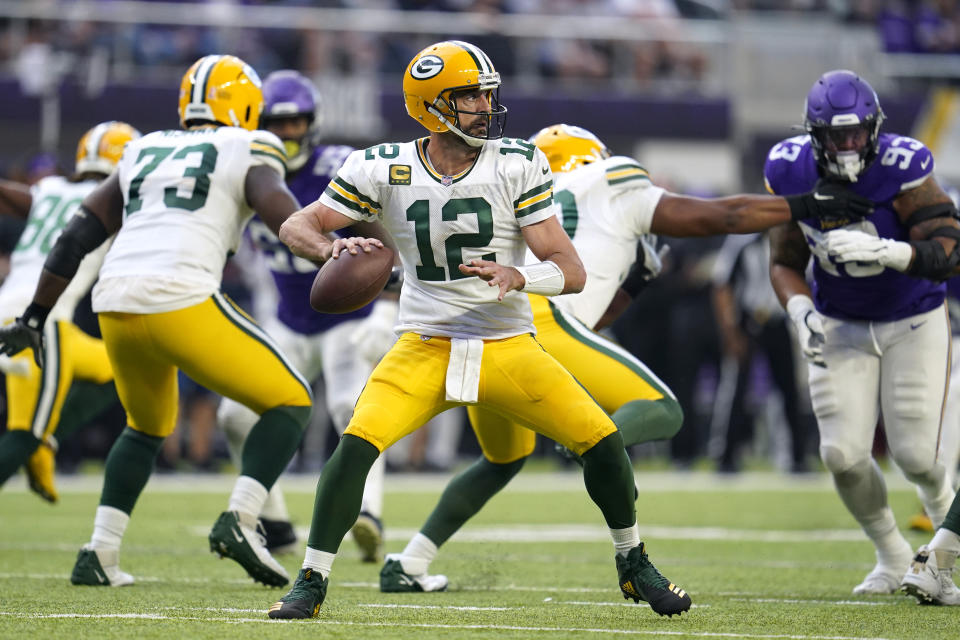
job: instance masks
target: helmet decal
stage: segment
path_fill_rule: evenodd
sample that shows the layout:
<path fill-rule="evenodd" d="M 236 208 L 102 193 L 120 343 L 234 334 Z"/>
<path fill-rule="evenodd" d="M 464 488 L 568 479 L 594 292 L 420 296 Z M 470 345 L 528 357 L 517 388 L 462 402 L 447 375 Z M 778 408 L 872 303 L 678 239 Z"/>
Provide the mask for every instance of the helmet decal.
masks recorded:
<path fill-rule="evenodd" d="M 435 55 L 425 55 L 418 60 L 411 68 L 411 75 L 418 80 L 424 80 L 435 76 L 443 70 L 444 63 L 442 59 Z"/>

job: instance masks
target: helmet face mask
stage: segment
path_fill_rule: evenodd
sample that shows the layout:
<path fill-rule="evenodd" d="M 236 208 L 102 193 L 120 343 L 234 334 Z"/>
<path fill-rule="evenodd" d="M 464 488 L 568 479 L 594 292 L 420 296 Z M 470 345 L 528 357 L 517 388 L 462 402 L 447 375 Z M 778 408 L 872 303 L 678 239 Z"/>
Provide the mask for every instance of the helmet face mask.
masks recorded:
<path fill-rule="evenodd" d="M 481 147 L 487 140 L 500 139 L 504 134 L 507 110 L 499 100 L 500 77 L 484 52 L 473 45 L 462 41 L 447 41 L 431 45 L 416 55 L 405 70 L 403 81 L 403 93 L 407 113 L 430 132 L 453 132 L 471 146 Z M 490 110 L 474 110 L 458 107 L 458 103 L 475 92 L 485 93 Z M 486 125 L 485 131 L 481 136 L 468 130 L 477 130 L 475 116 L 482 116 Z M 461 116 L 471 116 L 469 123 L 461 122 Z"/>
<path fill-rule="evenodd" d="M 258 127 L 263 104 L 260 78 L 253 69 L 239 58 L 227 55 L 208 55 L 195 62 L 185 74 L 181 82 L 179 102 L 180 125 L 185 128 L 201 125 L 219 125 L 240 127 L 252 131 Z"/>
<path fill-rule="evenodd" d="M 282 139 L 288 158 L 288 170 L 295 171 L 302 168 L 319 141 L 318 95 L 315 87 L 310 80 L 296 71 L 283 70 L 274 72 L 267 76 L 263 83 L 264 106 L 260 121 L 260 128 L 270 130 Z M 287 121 L 304 119 L 307 125 L 301 134 L 293 135 L 286 132 L 291 129 L 299 129 L 299 127 L 284 127 L 282 132 L 278 126 Z"/>
<path fill-rule="evenodd" d="M 77 146 L 75 173 L 78 175 L 86 173 L 95 173 L 105 175 L 112 173 L 120 159 L 127 142 L 141 137 L 141 133 L 130 125 L 119 121 L 108 121 L 99 124 L 87 131 L 81 138 Z"/>
<path fill-rule="evenodd" d="M 804 126 L 811 138 L 811 143 L 817 163 L 825 173 L 854 183 L 873 161 L 878 153 L 880 127 L 885 117 L 873 88 L 851 71 L 838 70 L 829 72 L 820 77 L 808 93 L 805 110 Z"/>
<path fill-rule="evenodd" d="M 554 173 L 562 173 L 571 171 L 579 167 L 610 157 L 611 152 L 599 138 L 589 131 L 580 127 L 563 124 L 557 124 L 543 129 L 530 138 L 530 141 L 543 151 Z"/>

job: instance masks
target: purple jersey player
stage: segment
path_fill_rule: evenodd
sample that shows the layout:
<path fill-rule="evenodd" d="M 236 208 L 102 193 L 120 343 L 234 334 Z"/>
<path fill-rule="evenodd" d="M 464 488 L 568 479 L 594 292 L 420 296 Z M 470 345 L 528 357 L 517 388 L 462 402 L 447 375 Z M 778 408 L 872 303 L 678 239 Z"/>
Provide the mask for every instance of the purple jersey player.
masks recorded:
<path fill-rule="evenodd" d="M 784 225 L 772 231 L 771 281 L 795 324 L 808 365 L 810 393 L 820 432 L 820 454 L 843 501 L 876 548 L 876 566 L 853 591 L 857 594 L 891 593 L 898 589 L 913 555 L 887 503 L 885 482 L 871 454 L 875 426 L 882 411 L 890 452 L 897 465 L 916 486 L 925 507 L 935 523 L 942 521 L 954 496 L 937 455 L 940 421 L 949 368 L 950 335 L 940 274 L 947 268 L 946 243 L 951 250 L 955 240 L 927 239 L 931 230 L 955 226 L 953 205 L 931 176 L 934 162 L 930 151 L 917 140 L 879 131 L 884 117 L 874 90 L 854 72 L 830 71 L 817 80 L 806 97 L 805 135 L 784 140 L 771 149 L 764 168 L 769 191 L 784 195 L 806 192 L 821 178 L 832 178 L 875 203 L 875 211 L 861 220 L 822 221 L 811 217 Z M 811 256 L 813 281 L 809 286 L 804 274 Z M 939 254 L 925 242 L 940 246 Z"/>
<path fill-rule="evenodd" d="M 375 364 L 394 342 L 393 326 L 398 305 L 392 300 L 380 300 L 352 313 L 333 315 L 318 314 L 310 307 L 308 293 L 318 268 L 311 262 L 294 256 L 264 224 L 255 217 L 248 226 L 248 238 L 264 258 L 276 286 L 277 300 L 274 317 L 261 318 L 261 324 L 282 347 L 298 370 L 313 383 L 325 372 L 336 372 L 325 377 L 325 397 L 327 410 L 339 433 L 346 428 L 358 396 Z M 287 184 L 299 201 L 306 204 L 317 200 L 353 148 L 340 145 L 322 145 L 318 143 L 316 114 L 317 108 L 316 90 L 309 80 L 295 71 L 276 71 L 266 78 L 263 85 L 265 106 L 260 126 L 275 134 L 283 141 L 288 157 Z M 382 523 L 383 459 L 370 470 L 363 498 L 362 511 L 353 531 L 365 560 L 378 561 L 382 540 Z M 261 515 L 270 549 L 289 548 L 296 540 L 280 489 L 275 484 Z M 240 404 L 224 400 L 217 415 L 233 451 L 238 451 L 257 416 Z"/>

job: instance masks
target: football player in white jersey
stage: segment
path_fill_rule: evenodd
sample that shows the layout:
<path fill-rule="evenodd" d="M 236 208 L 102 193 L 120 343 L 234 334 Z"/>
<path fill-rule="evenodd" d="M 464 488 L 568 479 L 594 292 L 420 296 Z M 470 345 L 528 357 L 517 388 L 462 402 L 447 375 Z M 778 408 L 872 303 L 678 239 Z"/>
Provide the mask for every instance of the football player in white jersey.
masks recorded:
<path fill-rule="evenodd" d="M 299 205 L 284 183 L 285 156 L 281 142 L 271 133 L 256 130 L 264 100 L 256 72 L 235 56 L 209 55 L 197 61 L 184 75 L 178 104 L 182 130 L 157 131 L 128 144 L 114 174 L 86 197 L 47 258 L 31 304 L 13 324 L 0 330 L 0 352 L 12 354 L 26 347 L 40 348 L 46 317 L 76 272 L 80 259 L 113 233 L 117 234 L 103 264 L 93 298 L 119 395 L 128 415 L 128 424 L 107 457 L 103 489 L 90 543 L 81 548 L 70 579 L 74 584 L 122 586 L 134 582 L 119 566 L 120 544 L 133 508 L 150 475 L 163 439 L 174 430 L 178 405 L 177 369 L 207 388 L 243 403 L 261 415 L 244 446 L 241 472 L 225 510 L 209 533 L 210 550 L 239 562 L 253 579 L 277 587 L 288 583 L 287 571 L 269 555 L 257 530 L 257 518 L 268 491 L 293 454 L 311 414 L 311 388 L 258 325 L 219 292 L 224 263 L 255 209 L 274 231 Z"/>
<path fill-rule="evenodd" d="M 555 176 L 555 212 L 583 260 L 588 280 L 582 292 L 550 298 L 529 294 L 539 343 L 582 383 L 619 428 L 625 446 L 673 436 L 681 426 L 682 412 L 670 389 L 629 352 L 591 330 L 612 321 L 647 278 L 660 272 L 653 233 L 682 237 L 762 230 L 790 219 L 792 208 L 802 208 L 800 204 L 766 196 L 737 196 L 708 200 L 676 195 L 652 184 L 647 170 L 631 157 L 613 156 L 600 139 L 583 128 L 561 124 L 544 128 L 530 139 L 548 158 Z M 473 404 L 467 409 L 484 455 L 476 463 L 452 479 L 425 524 L 400 554 L 390 554 L 381 572 L 380 585 L 383 592 L 419 592 L 445 589 L 448 578 L 426 572 L 441 546 L 518 472 L 535 447 L 535 433 L 526 427 Z"/>
<path fill-rule="evenodd" d="M 0 356 L 0 367 L 6 374 L 8 430 L 0 439 L 0 487 L 20 466 L 25 466 L 30 488 L 48 501 L 56 502 L 59 496 L 54 483 L 54 457 L 57 442 L 83 423 L 76 419 L 81 414 L 89 418 L 117 398 L 111 383 L 113 375 L 102 341 L 83 332 L 72 321 L 77 304 L 93 284 L 109 243 L 105 244 L 84 259 L 74 280 L 49 315 L 46 331 L 45 367 L 42 371 L 34 362 L 34 353 L 29 349 L 11 359 Z M 26 225 L 11 256 L 11 269 L 0 290 L 0 316 L 6 325 L 23 313 L 29 304 L 44 263 L 59 234 L 79 209 L 80 201 L 114 170 L 127 142 L 140 137 L 138 130 L 123 122 L 111 121 L 98 124 L 83 135 L 78 144 L 75 172 L 70 178 L 49 175 L 30 187 L 14 182 L 0 181 L 0 213 L 26 218 Z M 85 381 L 106 387 L 86 394 L 68 394 L 75 381 Z"/>
<path fill-rule="evenodd" d="M 547 158 L 530 142 L 502 137 L 505 108 L 498 102 L 499 75 L 484 52 L 466 42 L 450 41 L 433 44 L 415 56 L 403 76 L 406 112 L 430 131 L 430 136 L 402 144 L 385 144 L 352 153 L 320 199 L 294 215 L 281 229 L 281 238 L 300 257 L 323 261 L 346 251 L 368 250 L 375 240 L 326 240 L 323 234 L 361 220 L 379 220 L 394 239 L 405 271 L 397 330 L 402 335 L 372 373 L 340 443 L 321 474 L 304 564 L 291 591 L 269 609 L 270 618 L 316 617 L 326 594 L 329 574 L 340 543 L 358 515 L 366 472 L 382 451 L 441 411 L 460 405 L 481 403 L 537 430 L 583 456 L 586 486 L 610 526 L 621 587 L 626 597 L 646 599 L 661 616 L 679 613 L 690 608 L 690 596 L 655 570 L 640 541 L 634 505 L 632 471 L 616 426 L 574 378 L 536 343 L 529 301 L 520 291 L 551 295 L 582 290 L 585 276 L 580 260 L 552 209 L 553 180 Z M 540 262 L 521 266 L 528 246 Z"/>

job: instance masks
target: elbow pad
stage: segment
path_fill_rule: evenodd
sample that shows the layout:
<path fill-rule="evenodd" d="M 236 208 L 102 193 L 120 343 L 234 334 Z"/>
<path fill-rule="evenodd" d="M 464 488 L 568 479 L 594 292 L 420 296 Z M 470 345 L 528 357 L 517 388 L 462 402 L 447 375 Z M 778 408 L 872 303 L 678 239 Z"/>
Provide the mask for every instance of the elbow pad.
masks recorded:
<path fill-rule="evenodd" d="M 83 258 L 102 244 L 110 235 L 100 219 L 81 204 L 80 210 L 69 221 L 53 247 L 44 264 L 44 268 L 55 275 L 68 279 L 72 278 L 76 273 Z"/>
<path fill-rule="evenodd" d="M 913 276 L 927 278 L 932 280 L 941 281 L 951 277 L 960 261 L 960 229 L 950 226 L 945 226 L 934 230 L 927 240 L 910 242 L 915 251 L 914 259 L 907 273 Z M 936 237 L 946 237 L 956 240 L 953 248 L 948 255 L 943 245 L 935 240 Z"/>

